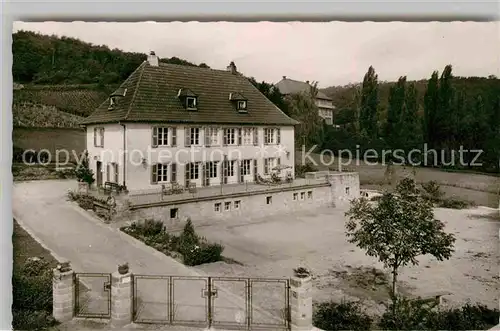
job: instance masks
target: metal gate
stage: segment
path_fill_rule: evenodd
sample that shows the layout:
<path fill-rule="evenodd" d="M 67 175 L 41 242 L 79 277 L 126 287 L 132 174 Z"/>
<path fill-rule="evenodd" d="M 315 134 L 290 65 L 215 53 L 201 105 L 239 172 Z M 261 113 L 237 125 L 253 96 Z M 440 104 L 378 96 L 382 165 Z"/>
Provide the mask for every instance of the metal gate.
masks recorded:
<path fill-rule="evenodd" d="M 111 274 L 107 273 L 74 273 L 75 293 L 75 317 L 100 318 L 111 318 Z"/>
<path fill-rule="evenodd" d="M 258 329 L 289 330 L 290 326 L 289 291 L 289 279 L 272 279 L 225 277 L 197 277 L 133 275 L 133 318 L 135 323 L 162 323 L 176 325 L 191 325 L 211 327 L 226 327 L 242 329 Z"/>

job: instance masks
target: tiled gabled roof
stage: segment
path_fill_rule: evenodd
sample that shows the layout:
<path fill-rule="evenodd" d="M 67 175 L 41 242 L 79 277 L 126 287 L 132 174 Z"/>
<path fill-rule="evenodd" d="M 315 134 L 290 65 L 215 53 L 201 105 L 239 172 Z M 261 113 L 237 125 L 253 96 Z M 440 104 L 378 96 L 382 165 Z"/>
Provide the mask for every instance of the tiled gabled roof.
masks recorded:
<path fill-rule="evenodd" d="M 300 93 L 309 91 L 311 85 L 306 82 L 303 82 L 287 78 L 283 78 L 282 80 L 275 85 L 279 90 L 284 95 Z M 326 100 L 332 101 L 332 99 L 322 92 L 318 91 L 316 98 Z"/>
<path fill-rule="evenodd" d="M 151 66 L 146 60 L 134 71 L 120 87 L 121 90 L 127 89 L 125 96 L 118 98 L 117 103 L 112 110 L 108 110 L 109 104 L 109 99 L 103 102 L 90 116 L 83 120 L 82 125 L 89 124 L 123 122 L 151 122 L 241 124 L 295 125 L 300 123 L 286 115 L 252 85 L 244 76 L 227 71 L 161 63 L 157 66 Z M 197 111 L 186 111 L 178 97 L 179 89 L 190 89 L 198 98 Z M 230 93 L 239 93 L 248 99 L 248 113 L 239 113 L 228 97 Z"/>

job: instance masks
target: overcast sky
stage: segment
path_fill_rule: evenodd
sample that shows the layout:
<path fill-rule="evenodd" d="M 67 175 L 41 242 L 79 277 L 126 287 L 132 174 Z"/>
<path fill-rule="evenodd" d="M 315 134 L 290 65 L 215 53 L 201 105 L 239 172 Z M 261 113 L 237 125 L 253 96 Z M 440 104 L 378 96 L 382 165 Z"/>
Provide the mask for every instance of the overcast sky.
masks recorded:
<path fill-rule="evenodd" d="M 500 26 L 498 22 L 432 22 L 426 23 L 382 22 L 278 23 L 266 22 L 244 23 L 217 22 L 213 23 L 184 22 L 160 23 L 151 22 L 133 23 L 121 23 L 49 22 L 37 23 L 15 22 L 13 31 L 24 30 L 74 37 L 95 44 L 103 44 L 126 51 L 147 53 L 152 49 L 161 57 L 179 57 L 198 64 L 204 62 L 213 68 L 223 69 L 234 60 L 239 71 L 258 80 L 276 83 L 285 75 L 296 80 L 318 81 L 320 87 L 345 84 L 361 81 L 369 66 L 373 65 L 381 80 L 395 80 L 402 75 L 407 75 L 410 80 L 428 78 L 434 69 L 440 71 L 448 64 L 452 64 L 455 76 L 486 76 L 493 74 L 500 77 Z"/>

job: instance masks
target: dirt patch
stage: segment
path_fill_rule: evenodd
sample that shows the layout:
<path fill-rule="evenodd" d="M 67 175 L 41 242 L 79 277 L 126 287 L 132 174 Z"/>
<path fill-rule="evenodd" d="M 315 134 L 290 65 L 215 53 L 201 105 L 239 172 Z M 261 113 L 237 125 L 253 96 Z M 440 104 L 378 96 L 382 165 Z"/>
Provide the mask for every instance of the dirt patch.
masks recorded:
<path fill-rule="evenodd" d="M 390 275 L 384 271 L 373 267 L 356 267 L 346 266 L 345 270 L 329 270 L 327 274 L 317 277 L 316 282 L 317 289 L 327 289 L 331 287 L 342 290 L 346 294 L 357 298 L 363 301 L 372 301 L 379 304 L 387 303 L 390 298 L 390 291 L 392 284 Z M 411 292 L 414 288 L 403 282 L 398 282 L 397 288 L 400 293 L 406 296 L 411 295 Z"/>

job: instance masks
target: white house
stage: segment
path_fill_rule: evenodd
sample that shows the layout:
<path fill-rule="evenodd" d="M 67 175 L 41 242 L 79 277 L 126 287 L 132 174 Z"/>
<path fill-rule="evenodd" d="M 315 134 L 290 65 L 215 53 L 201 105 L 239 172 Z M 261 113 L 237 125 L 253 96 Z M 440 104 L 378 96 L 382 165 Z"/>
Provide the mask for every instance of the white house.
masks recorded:
<path fill-rule="evenodd" d="M 333 125 L 333 113 L 336 108 L 333 104 L 332 99 L 330 98 L 322 92 L 318 91 L 315 99 L 315 103 L 318 109 L 319 116 L 323 118 L 326 124 Z M 283 95 L 287 95 L 310 91 L 311 86 L 309 81 L 303 82 L 291 79 L 283 76 L 282 80 L 275 84 L 275 85 Z"/>
<path fill-rule="evenodd" d="M 96 183 L 99 187 L 107 181 L 126 186 L 129 191 L 158 188 L 162 184 L 174 182 L 183 185 L 194 183 L 198 186 L 253 182 L 258 174 L 264 178 L 280 167 L 288 167 L 279 176 L 294 175 L 294 127 L 298 122 L 288 117 L 252 85 L 245 77 L 238 73 L 233 62 L 224 70 L 220 70 L 160 63 L 157 56 L 152 51 L 147 60 L 138 67 L 113 94 L 82 122 L 87 131 L 87 146 L 91 167 L 96 175 Z"/>

